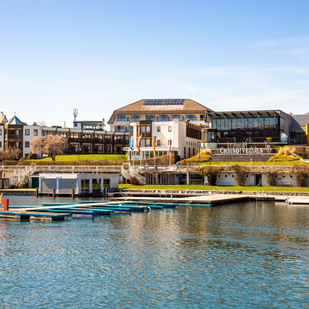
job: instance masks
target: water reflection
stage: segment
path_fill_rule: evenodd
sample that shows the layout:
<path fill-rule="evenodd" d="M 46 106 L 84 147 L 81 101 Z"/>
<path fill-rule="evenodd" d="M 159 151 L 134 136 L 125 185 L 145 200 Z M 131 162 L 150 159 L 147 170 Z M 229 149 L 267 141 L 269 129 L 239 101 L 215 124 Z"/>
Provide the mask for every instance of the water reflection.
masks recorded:
<path fill-rule="evenodd" d="M 85 308 L 105 307 L 134 308 L 143 307 L 160 308 L 164 306 L 174 308 L 196 307 L 201 308 L 232 308 L 236 307 L 251 308 L 283 308 L 290 307 L 305 308 L 309 305 L 307 296 L 309 275 L 308 264 L 308 229 L 309 207 L 295 207 L 258 202 L 237 204 L 210 208 L 194 208 L 188 207 L 128 215 L 118 215 L 111 218 L 98 218 L 94 220 L 72 220 L 60 223 L 42 222 L 24 223 L 0 220 L 0 251 L 1 265 L 0 297 L 5 308 L 28 307 L 35 308 L 52 307 Z M 29 198 L 21 200 L 15 199 L 14 204 L 37 204 L 46 199 Z"/>

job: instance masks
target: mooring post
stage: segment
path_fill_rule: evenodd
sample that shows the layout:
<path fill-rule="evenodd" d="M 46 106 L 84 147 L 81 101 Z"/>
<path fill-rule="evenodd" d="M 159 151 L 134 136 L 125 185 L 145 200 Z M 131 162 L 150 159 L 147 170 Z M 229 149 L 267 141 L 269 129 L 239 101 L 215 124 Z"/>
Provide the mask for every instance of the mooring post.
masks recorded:
<path fill-rule="evenodd" d="M 74 198 L 75 193 L 75 189 L 73 187 L 72 192 L 72 198 Z"/>
<path fill-rule="evenodd" d="M 4 199 L 3 202 L 3 210 L 5 211 L 9 211 L 9 199 Z"/>
<path fill-rule="evenodd" d="M 38 197 L 38 190 L 40 189 L 36 188 L 36 197 Z"/>
<path fill-rule="evenodd" d="M 53 197 L 55 197 L 56 193 L 56 189 L 53 189 Z"/>

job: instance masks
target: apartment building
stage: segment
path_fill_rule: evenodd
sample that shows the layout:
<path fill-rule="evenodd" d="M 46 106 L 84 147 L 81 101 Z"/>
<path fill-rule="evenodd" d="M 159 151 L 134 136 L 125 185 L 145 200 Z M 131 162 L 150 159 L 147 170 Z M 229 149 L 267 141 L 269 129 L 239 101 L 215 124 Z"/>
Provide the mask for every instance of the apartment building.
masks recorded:
<path fill-rule="evenodd" d="M 39 136 L 43 136 L 48 134 L 65 136 L 68 141 L 68 145 L 65 154 L 124 154 L 124 147 L 128 145 L 129 141 L 129 134 L 125 132 L 106 132 L 100 124 L 102 122 L 92 122 L 91 127 L 84 126 L 83 122 L 77 122 L 77 128 L 65 128 L 57 126 L 51 127 L 32 125 L 28 125 L 22 122 L 18 117 L 15 116 L 4 124 L 0 124 L 0 151 L 10 150 L 15 148 L 20 149 L 23 157 L 27 157 L 31 151 L 31 141 Z"/>

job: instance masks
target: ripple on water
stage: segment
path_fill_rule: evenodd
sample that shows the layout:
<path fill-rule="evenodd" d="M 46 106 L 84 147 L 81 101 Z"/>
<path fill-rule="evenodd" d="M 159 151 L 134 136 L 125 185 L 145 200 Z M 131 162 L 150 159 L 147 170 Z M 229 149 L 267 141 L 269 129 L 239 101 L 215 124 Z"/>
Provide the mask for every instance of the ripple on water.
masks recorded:
<path fill-rule="evenodd" d="M 154 211 L 147 214 L 134 214 L 130 216 L 117 216 L 92 220 L 72 220 L 61 223 L 41 222 L 24 223 L 0 220 L 0 298 L 2 306 L 6 308 L 26 307 L 37 308 L 88 308 L 107 307 L 128 308 L 161 307 L 180 308 L 305 308 L 309 306 L 307 294 L 309 289 L 308 246 L 308 220 L 309 208 L 280 208 L 268 203 L 245 203 L 207 209 L 203 208 L 179 208 L 175 210 Z"/>

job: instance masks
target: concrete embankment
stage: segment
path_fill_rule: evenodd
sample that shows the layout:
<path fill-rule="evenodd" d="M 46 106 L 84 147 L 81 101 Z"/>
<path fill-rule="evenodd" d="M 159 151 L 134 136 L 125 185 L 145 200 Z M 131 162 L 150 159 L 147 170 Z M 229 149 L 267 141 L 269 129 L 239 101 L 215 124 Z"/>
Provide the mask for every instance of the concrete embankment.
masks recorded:
<path fill-rule="evenodd" d="M 17 195 L 24 196 L 36 196 L 37 194 L 37 189 L 0 189 L 0 193 L 3 193 L 3 195 Z"/>
<path fill-rule="evenodd" d="M 207 204 L 218 205 L 249 201 L 264 201 L 285 202 L 288 198 L 295 197 L 305 202 L 309 200 L 309 192 L 270 192 L 248 191 L 205 191 L 183 190 L 121 190 L 121 197 L 110 198 L 116 200 L 158 202 L 174 203 L 193 204 Z"/>

